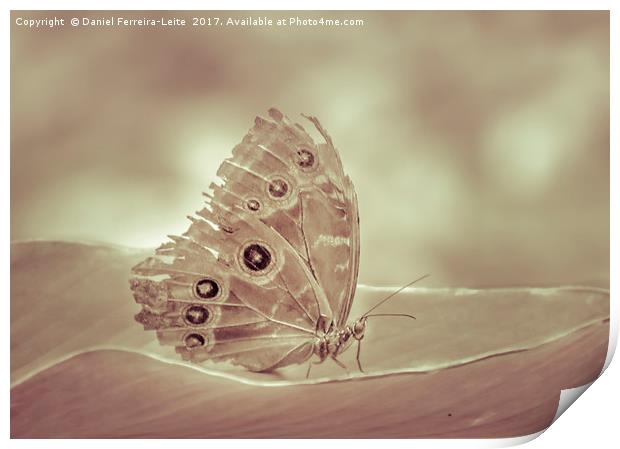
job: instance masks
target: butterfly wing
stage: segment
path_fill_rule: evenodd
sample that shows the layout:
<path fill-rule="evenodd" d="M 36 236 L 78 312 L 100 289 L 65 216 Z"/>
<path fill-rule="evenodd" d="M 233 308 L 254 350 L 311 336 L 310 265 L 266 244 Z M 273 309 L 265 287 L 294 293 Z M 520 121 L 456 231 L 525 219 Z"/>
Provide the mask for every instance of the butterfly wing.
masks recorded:
<path fill-rule="evenodd" d="M 150 257 L 134 267 L 133 272 L 140 276 L 131 280 L 131 285 L 136 301 L 144 306 L 136 318 L 147 329 L 155 329 L 161 343 L 174 346 L 184 359 L 200 362 L 210 359 L 217 362 L 229 360 L 253 371 L 262 371 L 275 368 L 284 363 L 297 363 L 310 357 L 319 307 L 311 285 L 305 280 L 308 274 L 291 249 L 262 223 L 241 211 L 231 211 L 227 221 L 234 229 L 225 230 L 217 226 L 217 217 L 209 215 L 214 222 L 195 218 L 187 232 L 182 237 L 171 237 L 173 241 L 158 248 L 154 257 Z"/>
<path fill-rule="evenodd" d="M 324 143 L 316 144 L 301 125 L 293 123 L 279 111 L 273 108 L 268 111 L 272 121 L 257 117 L 254 126 L 239 145 L 233 151 L 233 158 L 222 165 L 218 174 L 228 180 L 224 193 L 216 189 L 216 199 L 225 193 L 235 195 L 238 206 L 251 211 L 286 239 L 309 267 L 329 303 L 331 314 L 323 313 L 328 320 L 333 319 L 340 326 L 346 321 L 355 292 L 359 263 L 359 222 L 357 200 L 352 181 L 344 173 L 340 158 L 331 138 L 315 117 L 306 117 L 323 137 Z M 230 173 L 229 166 L 245 166 L 257 175 L 251 184 L 239 183 Z"/>
<path fill-rule="evenodd" d="M 223 162 L 217 173 L 224 183 L 212 185 L 204 208 L 198 212 L 187 232 L 160 247 L 155 255 L 134 267 L 133 272 L 140 276 L 130 281 L 135 298 L 144 308 L 135 318 L 148 329 L 156 329 L 160 343 L 174 345 L 185 359 L 200 362 L 208 359 L 216 361 L 228 360 L 254 371 L 263 371 L 307 360 L 312 354 L 316 329 L 335 319 L 339 324 L 346 319 L 354 293 L 358 267 L 359 235 L 356 197 L 351 181 L 344 175 L 339 157 L 329 137 L 316 118 L 309 117 L 326 140 L 325 144 L 316 145 L 300 125 L 293 124 L 277 110 L 270 109 L 272 121 L 257 117 L 255 125 L 233 151 L 233 156 Z"/>

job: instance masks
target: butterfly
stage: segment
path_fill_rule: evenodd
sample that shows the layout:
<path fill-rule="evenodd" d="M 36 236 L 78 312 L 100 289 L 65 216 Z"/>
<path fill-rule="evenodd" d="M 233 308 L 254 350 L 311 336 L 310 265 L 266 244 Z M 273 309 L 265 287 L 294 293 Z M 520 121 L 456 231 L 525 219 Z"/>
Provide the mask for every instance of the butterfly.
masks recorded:
<path fill-rule="evenodd" d="M 318 364 L 330 358 L 343 367 L 337 357 L 357 341 L 357 363 L 361 372 L 360 350 L 370 312 L 380 304 L 352 322 L 347 323 L 356 289 L 359 266 L 360 234 L 357 196 L 351 179 L 344 173 L 341 160 L 331 138 L 316 117 L 303 115 L 317 130 L 325 142 L 316 143 L 300 124 L 292 122 L 276 108 L 270 108 L 269 119 L 256 117 L 254 125 L 219 168 L 217 174 L 222 182 L 210 184 L 203 209 L 196 212 L 187 231 L 182 236 L 172 236 L 149 257 L 132 268 L 131 291 L 142 309 L 134 318 L 148 330 L 155 330 L 161 344 L 174 346 L 183 359 L 194 362 L 230 362 L 254 372 L 265 372 L 318 358 Z"/>

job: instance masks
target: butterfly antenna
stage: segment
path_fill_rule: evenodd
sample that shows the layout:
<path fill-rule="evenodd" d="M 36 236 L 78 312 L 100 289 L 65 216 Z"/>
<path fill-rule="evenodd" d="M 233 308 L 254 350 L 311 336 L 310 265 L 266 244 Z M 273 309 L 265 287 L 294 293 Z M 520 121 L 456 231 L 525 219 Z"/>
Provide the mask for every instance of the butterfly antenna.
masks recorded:
<path fill-rule="evenodd" d="M 431 275 L 429 274 L 425 274 L 425 275 L 405 285 L 382 300 L 370 309 L 365 313 L 363 314 L 361 318 L 367 317 L 370 312 L 371 312 L 390 299 L 402 291 L 406 288 L 423 279 Z"/>
<path fill-rule="evenodd" d="M 407 314 L 397 313 L 399 314 L 369 314 L 365 315 L 366 318 L 371 317 L 386 317 L 384 316 L 391 317 L 399 316 L 411 318 L 415 320 L 416 318 L 415 316 Z"/>

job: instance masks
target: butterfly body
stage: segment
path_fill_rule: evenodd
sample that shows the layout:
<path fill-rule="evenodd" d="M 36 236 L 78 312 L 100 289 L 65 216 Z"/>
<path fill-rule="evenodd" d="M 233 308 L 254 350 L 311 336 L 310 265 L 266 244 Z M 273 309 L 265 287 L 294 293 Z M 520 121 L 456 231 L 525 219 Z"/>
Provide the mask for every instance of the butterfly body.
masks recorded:
<path fill-rule="evenodd" d="M 228 361 L 254 371 L 267 371 L 306 361 L 316 354 L 321 362 L 328 357 L 336 357 L 349 347 L 354 340 L 362 340 L 365 318 L 346 325 L 355 292 L 359 262 L 359 221 L 356 195 L 351 181 L 344 173 L 340 159 L 330 137 L 315 117 L 307 117 L 326 141 L 317 145 L 300 124 L 294 124 L 277 109 L 269 109 L 270 120 L 257 117 L 254 126 L 234 149 L 232 157 L 223 161 L 217 173 L 224 183 L 212 183 L 206 197 L 206 206 L 191 217 L 189 229 L 181 236 L 170 236 L 171 241 L 157 248 L 156 254 L 135 266 L 130 284 L 135 299 L 143 308 L 136 318 L 147 330 L 155 330 L 161 344 L 174 346 L 184 359 L 199 363 Z"/>
<path fill-rule="evenodd" d="M 314 349 L 313 353 L 318 357 L 321 363 L 329 357 L 337 357 L 348 349 L 354 341 L 360 341 L 364 336 L 366 321 L 363 317 L 341 328 L 333 327 L 326 333 L 318 335 L 314 345 Z"/>

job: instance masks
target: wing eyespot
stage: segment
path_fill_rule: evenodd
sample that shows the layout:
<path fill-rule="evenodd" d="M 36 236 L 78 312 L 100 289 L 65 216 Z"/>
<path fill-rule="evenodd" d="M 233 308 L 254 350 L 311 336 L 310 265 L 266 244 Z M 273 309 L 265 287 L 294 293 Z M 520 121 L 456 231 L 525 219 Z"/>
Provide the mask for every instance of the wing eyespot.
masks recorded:
<path fill-rule="evenodd" d="M 258 243 L 252 243 L 243 247 L 242 256 L 242 262 L 245 268 L 254 272 L 264 272 L 272 263 L 272 254 L 266 246 Z"/>
<path fill-rule="evenodd" d="M 279 200 L 283 200 L 290 196 L 291 191 L 291 187 L 289 183 L 285 179 L 281 177 L 276 177 L 271 180 L 267 186 L 267 192 L 272 199 Z"/>
<path fill-rule="evenodd" d="M 245 202 L 245 208 L 251 212 L 256 212 L 260 211 L 261 207 L 262 207 L 260 202 L 257 199 L 251 198 Z"/>
<path fill-rule="evenodd" d="M 199 333 L 190 333 L 185 336 L 183 341 L 187 349 L 193 349 L 205 346 L 206 342 L 205 336 Z"/>
<path fill-rule="evenodd" d="M 317 159 L 313 151 L 311 151 L 308 147 L 302 146 L 298 148 L 296 154 L 296 158 L 295 162 L 300 169 L 304 171 L 310 171 L 317 167 Z"/>
<path fill-rule="evenodd" d="M 183 313 L 183 318 L 186 323 L 191 326 L 198 326 L 202 325 L 206 323 L 210 320 L 211 316 L 209 310 L 205 307 L 201 305 L 193 305 L 186 308 Z"/>
<path fill-rule="evenodd" d="M 193 292 L 195 297 L 199 299 L 206 299 L 211 300 L 216 298 L 221 295 L 222 289 L 219 284 L 219 283 L 212 279 L 208 278 L 202 278 L 195 283 L 193 287 Z"/>
<path fill-rule="evenodd" d="M 220 224 L 219 227 L 219 229 L 228 234 L 233 234 L 235 231 L 236 230 L 232 227 L 224 224 Z"/>

